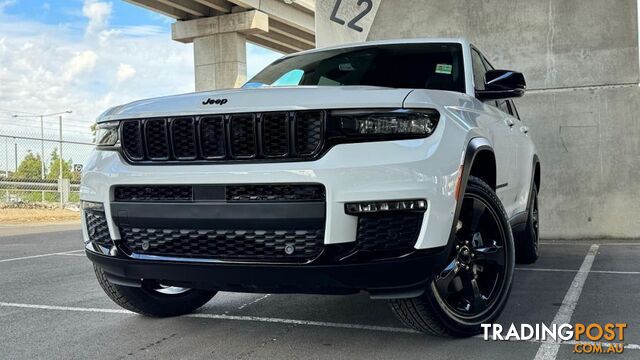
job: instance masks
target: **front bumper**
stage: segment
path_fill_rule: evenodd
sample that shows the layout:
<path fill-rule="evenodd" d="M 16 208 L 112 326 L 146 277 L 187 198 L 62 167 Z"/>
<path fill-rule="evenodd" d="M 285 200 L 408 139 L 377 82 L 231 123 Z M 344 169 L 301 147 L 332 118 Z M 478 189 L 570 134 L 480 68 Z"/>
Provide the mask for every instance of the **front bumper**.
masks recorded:
<path fill-rule="evenodd" d="M 456 206 L 455 193 L 455 184 L 459 174 L 465 137 L 454 124 L 442 121 L 435 134 L 425 139 L 337 145 L 319 160 L 303 162 L 196 165 L 133 165 L 126 163 L 119 153 L 114 151 L 95 151 L 85 165 L 81 190 L 81 200 L 104 203 L 109 233 L 112 239 L 119 240 L 121 236 L 110 205 L 114 198 L 113 190 L 116 185 L 246 184 L 314 183 L 323 185 L 326 190 L 326 215 L 324 245 L 355 242 L 357 233 L 357 217 L 345 213 L 345 203 L 386 200 L 426 199 L 428 204 L 414 249 L 427 249 L 445 246 L 449 238 Z M 462 141 L 441 141 L 445 138 Z M 83 237 L 88 241 L 86 230 Z"/>
<path fill-rule="evenodd" d="M 160 280 L 164 284 L 181 285 L 185 287 L 247 292 L 324 293 L 350 293 L 366 290 L 376 297 L 394 297 L 413 296 L 423 291 L 430 276 L 443 268 L 456 208 L 455 189 L 465 144 L 463 131 L 452 122 L 442 121 L 435 133 L 426 139 L 336 145 L 320 159 L 305 162 L 256 163 L 200 165 L 129 165 L 116 151 L 95 151 L 85 166 L 81 191 L 81 200 L 104 204 L 105 226 L 108 230 L 107 240 L 117 243 L 122 239 L 117 221 L 120 215 L 114 213 L 114 187 L 121 185 L 169 185 L 282 184 L 321 184 L 325 187 L 324 234 L 321 255 L 307 262 L 294 264 L 229 261 L 210 259 L 140 257 L 117 248 L 101 248 L 89 241 L 85 216 L 84 237 L 89 258 L 108 273 L 113 282 L 135 287 L 142 279 Z M 358 217 L 345 213 L 345 203 L 357 202 L 403 200 L 427 199 L 427 210 L 421 215 L 421 226 L 412 250 L 394 256 L 370 257 L 352 252 L 358 233 Z M 170 223 L 172 214 L 167 214 L 163 219 Z"/>
<path fill-rule="evenodd" d="M 101 255 L 90 251 L 86 252 L 89 259 L 106 272 L 107 277 L 111 282 L 127 286 L 141 286 L 141 278 L 157 280 L 163 284 L 191 288 L 238 292 L 275 293 L 346 294 L 366 291 L 374 298 L 408 298 L 418 296 L 425 290 L 431 275 L 444 268 L 447 257 L 447 247 L 429 250 L 423 250 L 402 258 L 373 262 L 313 265 L 257 264 L 189 263 L 174 261 L 161 261 L 143 260 Z"/>

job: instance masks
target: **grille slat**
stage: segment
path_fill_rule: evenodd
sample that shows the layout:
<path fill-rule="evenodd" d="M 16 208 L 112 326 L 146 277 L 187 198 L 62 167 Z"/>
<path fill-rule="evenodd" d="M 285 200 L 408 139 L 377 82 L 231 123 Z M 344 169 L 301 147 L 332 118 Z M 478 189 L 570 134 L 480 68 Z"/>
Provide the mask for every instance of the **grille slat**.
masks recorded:
<path fill-rule="evenodd" d="M 275 113 L 273 114 L 265 114 L 262 118 L 262 136 L 263 152 L 266 157 L 281 157 L 286 156 L 289 152 L 289 123 L 286 113 Z"/>
<path fill-rule="evenodd" d="M 143 160 L 144 156 L 141 129 L 141 122 L 136 120 L 122 122 L 122 137 L 121 141 L 126 154 L 130 159 L 135 160 Z"/>
<path fill-rule="evenodd" d="M 162 119 L 156 119 L 154 120 L 145 121 L 145 133 L 147 153 L 150 159 L 155 160 L 169 160 L 169 147 L 167 129 L 166 120 Z"/>
<path fill-rule="evenodd" d="M 211 159 L 222 158 L 226 155 L 225 142 L 224 117 L 221 116 L 217 117 L 211 117 L 203 118 L 200 122 L 200 138 L 203 157 L 206 159 Z"/>
<path fill-rule="evenodd" d="M 228 185 L 216 185 L 224 188 L 223 195 L 215 200 L 225 200 L 229 202 L 288 202 L 301 201 L 310 202 L 325 201 L 325 189 L 322 184 L 250 184 Z M 165 201 L 172 202 L 208 201 L 213 199 L 204 195 L 196 196 L 197 193 L 206 194 L 208 185 L 119 185 L 114 188 L 114 201 L 121 202 L 161 202 Z"/>
<path fill-rule="evenodd" d="M 325 201 L 325 190 L 323 185 L 315 184 L 304 185 L 288 184 L 248 184 L 246 185 L 230 185 L 226 186 L 226 200 L 232 202 L 278 201 Z"/>
<path fill-rule="evenodd" d="M 363 251 L 381 251 L 410 250 L 414 247 L 421 229 L 424 213 L 406 212 L 408 213 L 402 213 L 378 216 L 363 216 L 358 218 L 357 244 L 358 248 Z"/>
<path fill-rule="evenodd" d="M 193 187 L 188 185 L 128 185 L 126 186 L 117 186 L 114 190 L 114 201 L 135 202 L 158 201 L 193 201 Z"/>
<path fill-rule="evenodd" d="M 311 260 L 319 256 L 323 249 L 324 229 L 246 230 L 232 230 L 216 229 L 198 230 L 120 227 L 123 244 L 131 251 L 138 254 L 159 256 L 251 261 L 295 262 L 299 263 Z"/>
<path fill-rule="evenodd" d="M 255 117 L 252 113 L 247 115 L 235 115 L 231 116 L 230 127 L 230 131 L 232 155 L 239 158 L 254 158 L 257 154 L 256 134 L 255 127 Z"/>
<path fill-rule="evenodd" d="M 195 123 L 193 118 L 178 118 L 173 120 L 171 124 L 172 128 L 172 141 L 175 158 L 179 160 L 193 160 L 197 158 L 195 130 Z"/>
<path fill-rule="evenodd" d="M 295 138 L 296 154 L 303 156 L 310 156 L 316 153 L 321 144 L 323 127 L 322 129 L 322 113 L 317 111 L 310 111 L 306 112 L 300 112 L 296 114 L 295 129 L 296 134 Z"/>
<path fill-rule="evenodd" d="M 90 240 L 100 245 L 105 246 L 111 246 L 112 243 L 107 223 L 106 217 L 104 212 L 94 211 L 85 211 L 85 219 L 87 228 L 87 232 Z"/>
<path fill-rule="evenodd" d="M 204 116 L 200 117 L 180 117 L 172 119 L 165 118 L 140 120 L 124 120 L 121 126 L 121 137 L 123 152 L 126 158 L 132 163 L 193 162 L 255 161 L 273 161 L 295 159 L 303 160 L 312 158 L 319 153 L 323 142 L 325 116 L 323 111 L 301 111 L 297 112 L 278 112 Z"/>

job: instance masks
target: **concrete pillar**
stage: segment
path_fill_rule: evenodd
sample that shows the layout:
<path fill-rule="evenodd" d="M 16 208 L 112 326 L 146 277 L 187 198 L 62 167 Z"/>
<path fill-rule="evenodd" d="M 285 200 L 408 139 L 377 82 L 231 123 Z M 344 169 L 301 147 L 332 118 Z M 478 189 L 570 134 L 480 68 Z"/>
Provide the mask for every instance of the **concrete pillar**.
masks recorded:
<path fill-rule="evenodd" d="M 248 11 L 186 21 L 178 21 L 172 25 L 172 39 L 185 43 L 194 42 L 194 59 L 196 91 L 203 91 L 224 88 L 232 88 L 241 86 L 246 80 L 246 40 L 248 35 L 256 35 L 268 32 L 269 28 L 269 20 L 267 15 L 259 11 Z"/>
<path fill-rule="evenodd" d="M 193 42 L 194 48 L 195 84 L 196 91 L 201 91 L 225 88 L 234 88 L 242 86 L 246 81 L 246 37 L 243 33 L 232 32 L 218 34 L 195 38 Z"/>

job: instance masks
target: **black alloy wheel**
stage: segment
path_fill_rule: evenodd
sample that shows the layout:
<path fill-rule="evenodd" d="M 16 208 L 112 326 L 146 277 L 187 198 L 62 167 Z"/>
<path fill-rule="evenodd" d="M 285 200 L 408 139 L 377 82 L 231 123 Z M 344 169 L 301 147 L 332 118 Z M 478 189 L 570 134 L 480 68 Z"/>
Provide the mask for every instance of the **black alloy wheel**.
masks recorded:
<path fill-rule="evenodd" d="M 433 276 L 426 291 L 418 297 L 407 299 L 395 299 L 390 301 L 391 308 L 401 321 L 409 327 L 433 335 L 462 337 L 475 335 L 481 332 L 481 324 L 494 322 L 503 311 L 511 290 L 515 261 L 513 237 L 503 206 L 493 190 L 479 178 L 470 177 L 462 201 L 461 208 L 450 253 L 444 269 Z"/>

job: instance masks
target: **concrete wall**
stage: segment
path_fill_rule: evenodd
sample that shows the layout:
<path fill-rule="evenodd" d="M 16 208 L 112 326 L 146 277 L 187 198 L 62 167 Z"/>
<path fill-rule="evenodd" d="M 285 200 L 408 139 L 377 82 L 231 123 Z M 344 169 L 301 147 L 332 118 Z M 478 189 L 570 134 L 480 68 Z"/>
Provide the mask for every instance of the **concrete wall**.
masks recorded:
<path fill-rule="evenodd" d="M 319 46 L 355 41 L 436 36 L 465 36 L 477 45 L 497 68 L 510 68 L 524 72 L 530 89 L 527 95 L 516 102 L 536 144 L 542 163 L 541 215 L 542 235 L 547 238 L 640 238 L 640 115 L 640 74 L 638 44 L 638 13 L 636 0 L 486 0 L 480 1 L 458 0 L 372 0 L 374 6 L 361 22 L 363 31 L 359 32 L 329 19 L 336 0 L 318 1 L 316 17 L 316 35 Z M 356 0 L 343 0 L 337 12 L 338 18 L 349 20 L 366 6 L 358 6 Z"/>

